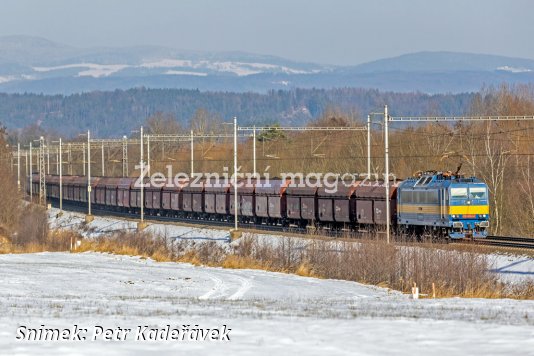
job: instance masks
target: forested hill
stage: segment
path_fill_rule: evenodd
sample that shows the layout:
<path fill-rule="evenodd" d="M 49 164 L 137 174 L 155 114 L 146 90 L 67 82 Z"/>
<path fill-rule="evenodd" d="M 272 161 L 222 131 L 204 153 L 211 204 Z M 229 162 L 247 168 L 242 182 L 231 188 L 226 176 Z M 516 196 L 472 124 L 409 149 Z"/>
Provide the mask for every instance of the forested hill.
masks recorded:
<path fill-rule="evenodd" d="M 384 104 L 388 104 L 393 115 L 435 115 L 462 114 L 467 111 L 475 93 L 430 95 L 421 93 L 405 93 L 381 92 L 377 90 L 348 88 L 334 89 L 296 89 L 289 91 L 271 91 L 266 94 L 252 93 L 205 92 L 195 90 L 173 89 L 153 89 L 138 88 L 127 90 L 118 90 L 107 92 L 98 91 L 72 95 L 0 94 L 0 122 L 9 129 L 26 128 L 32 126 L 55 132 L 64 136 L 73 136 L 90 128 L 97 137 L 117 137 L 128 134 L 156 112 L 170 113 L 186 128 L 197 109 L 204 109 L 226 121 L 237 115 L 240 124 L 266 124 L 279 123 L 283 125 L 300 125 L 316 118 L 330 109 L 353 113 L 355 117 L 365 118 L 367 113 L 381 109 Z"/>

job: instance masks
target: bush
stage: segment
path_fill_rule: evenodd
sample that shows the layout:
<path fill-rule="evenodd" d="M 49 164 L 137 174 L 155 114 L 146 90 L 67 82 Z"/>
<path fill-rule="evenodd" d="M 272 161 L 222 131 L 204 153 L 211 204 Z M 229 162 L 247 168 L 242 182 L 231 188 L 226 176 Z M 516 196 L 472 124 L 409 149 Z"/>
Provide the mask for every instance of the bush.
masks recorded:
<path fill-rule="evenodd" d="M 33 244 L 42 245 L 46 243 L 48 236 L 48 218 L 46 210 L 41 206 L 30 204 L 26 204 L 22 209 L 19 216 L 17 232 L 12 237 L 12 243 L 16 245 L 26 245 Z"/>

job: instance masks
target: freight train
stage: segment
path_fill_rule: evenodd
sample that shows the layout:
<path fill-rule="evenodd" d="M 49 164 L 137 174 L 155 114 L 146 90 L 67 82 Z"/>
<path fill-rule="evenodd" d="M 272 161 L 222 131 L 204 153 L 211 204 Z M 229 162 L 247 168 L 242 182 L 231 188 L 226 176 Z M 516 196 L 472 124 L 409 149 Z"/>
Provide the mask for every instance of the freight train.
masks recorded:
<path fill-rule="evenodd" d="M 469 237 L 486 237 L 490 222 L 488 187 L 484 182 L 474 177 L 468 178 L 448 172 L 423 172 L 398 183 L 390 182 L 390 215 L 386 214 L 386 188 L 383 182 L 360 181 L 350 182 L 337 181 L 327 189 L 317 184 L 305 184 L 290 180 L 272 179 L 242 180 L 238 186 L 238 215 L 241 224 L 260 225 L 275 225 L 286 227 L 358 231 L 380 230 L 388 221 L 399 234 L 410 234 L 418 236 L 429 235 L 455 239 Z M 198 220 L 233 221 L 235 212 L 234 199 L 235 190 L 232 182 L 213 180 L 200 180 L 194 184 L 187 180 L 180 180 L 171 185 L 151 184 L 147 178 L 144 184 L 144 199 L 141 203 L 141 190 L 136 178 L 93 177 L 91 181 L 90 197 L 92 205 L 99 209 L 137 214 L 143 204 L 145 214 Z M 62 176 L 62 198 L 66 203 L 86 205 L 89 192 L 87 178 L 82 176 Z M 45 179 L 46 185 L 46 196 L 49 201 L 57 201 L 60 197 L 59 175 L 47 175 Z M 39 192 L 39 174 L 32 176 L 33 192 Z"/>

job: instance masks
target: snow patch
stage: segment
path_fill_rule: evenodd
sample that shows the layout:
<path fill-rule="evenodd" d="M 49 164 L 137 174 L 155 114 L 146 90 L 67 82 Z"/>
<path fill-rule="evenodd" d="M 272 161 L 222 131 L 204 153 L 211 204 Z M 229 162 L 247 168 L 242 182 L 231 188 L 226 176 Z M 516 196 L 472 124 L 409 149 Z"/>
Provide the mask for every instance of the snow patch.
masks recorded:
<path fill-rule="evenodd" d="M 255 63 L 237 62 L 238 64 L 251 67 L 254 68 L 262 69 L 277 70 L 287 74 L 307 74 L 311 72 L 295 69 L 284 66 L 275 65 L 262 63 Z"/>
<path fill-rule="evenodd" d="M 497 68 L 497 70 L 501 71 L 505 71 L 513 73 L 521 73 L 530 72 L 533 70 L 525 68 L 520 68 L 508 66 L 502 66 Z"/>
<path fill-rule="evenodd" d="M 162 68 L 185 67 L 193 67 L 193 63 L 191 60 L 171 59 L 163 59 L 158 61 L 152 62 L 147 62 L 140 65 L 139 67 L 143 68 L 147 68 L 151 69 L 156 68 Z"/>
<path fill-rule="evenodd" d="M 131 66 L 124 64 L 107 64 L 85 63 L 78 63 L 72 64 L 58 66 L 46 67 L 32 67 L 33 70 L 37 72 L 47 72 L 61 70 L 65 69 L 80 68 L 86 68 L 88 69 L 79 72 L 78 75 L 79 77 L 86 76 L 90 76 L 96 78 L 105 76 L 106 77 Z"/>
<path fill-rule="evenodd" d="M 83 76 L 90 76 L 96 78 L 102 77 L 106 77 L 112 74 L 120 71 L 124 69 L 129 67 L 128 65 L 124 65 L 120 64 L 116 65 L 100 65 L 96 64 L 88 67 L 89 69 L 78 73 L 78 76 L 82 77 Z"/>
<path fill-rule="evenodd" d="M 14 76 L 0 76 L 0 84 L 6 83 L 12 81 L 16 79 Z"/>
<path fill-rule="evenodd" d="M 54 229 L 67 229 L 76 231 L 86 238 L 94 238 L 115 232 L 120 231 L 128 230 L 132 231 L 136 229 L 136 225 L 135 221 L 123 220 L 119 218 L 95 216 L 93 221 L 86 225 L 84 223 L 85 215 L 77 212 L 64 211 L 62 215 L 59 215 L 59 209 L 53 208 L 48 211 L 50 227 Z M 150 222 L 146 231 L 176 240 L 185 240 L 197 243 L 204 242 L 215 242 L 221 244 L 227 244 L 229 237 L 229 231 L 213 229 L 209 229 L 201 227 L 181 226 L 171 224 L 157 223 Z"/>
<path fill-rule="evenodd" d="M 32 80 L 36 79 L 36 77 L 32 75 L 22 74 L 19 76 L 10 75 L 6 76 L 0 76 L 0 84 L 8 83 L 9 82 L 19 80 Z"/>
<path fill-rule="evenodd" d="M 291 83 L 288 81 L 277 81 L 273 82 L 273 84 L 277 84 L 285 86 L 287 86 Z"/>
<path fill-rule="evenodd" d="M 207 76 L 207 73 L 199 72 L 186 71 L 174 70 L 169 70 L 164 73 L 167 75 L 184 75 L 201 76 Z"/>
<path fill-rule="evenodd" d="M 155 69 L 162 68 L 166 69 L 175 68 L 166 72 L 165 74 L 174 75 L 194 75 L 203 76 L 208 74 L 199 72 L 186 70 L 189 69 L 201 69 L 222 72 L 232 73 L 238 76 L 245 76 L 263 73 L 268 71 L 289 74 L 307 74 L 320 72 L 320 70 L 307 71 L 274 64 L 252 62 L 195 60 L 185 59 L 174 59 L 168 58 L 159 60 L 148 61 L 138 65 L 116 64 L 78 63 L 55 66 L 39 66 L 33 67 L 34 72 L 48 72 L 67 69 L 78 68 L 85 69 L 78 73 L 78 77 L 89 76 L 96 78 L 109 76 L 126 68 L 136 68 Z"/>
<path fill-rule="evenodd" d="M 33 75 L 22 74 L 21 77 L 22 79 L 27 80 L 34 80 L 37 78 Z"/>
<path fill-rule="evenodd" d="M 239 76 L 245 76 L 258 74 L 263 72 L 260 70 L 251 69 L 233 62 L 215 62 L 211 64 L 212 68 L 219 71 L 226 72 L 230 72 L 235 74 Z"/>
<path fill-rule="evenodd" d="M 156 61 L 142 63 L 139 67 L 152 69 L 157 68 L 182 68 L 205 69 L 222 72 L 228 72 L 233 73 L 239 76 L 244 76 L 258 74 L 267 71 L 276 71 L 288 74 L 304 74 L 321 72 L 319 70 L 305 71 L 284 66 L 265 63 L 249 62 L 217 61 L 199 60 L 197 61 L 185 59 L 164 59 Z"/>

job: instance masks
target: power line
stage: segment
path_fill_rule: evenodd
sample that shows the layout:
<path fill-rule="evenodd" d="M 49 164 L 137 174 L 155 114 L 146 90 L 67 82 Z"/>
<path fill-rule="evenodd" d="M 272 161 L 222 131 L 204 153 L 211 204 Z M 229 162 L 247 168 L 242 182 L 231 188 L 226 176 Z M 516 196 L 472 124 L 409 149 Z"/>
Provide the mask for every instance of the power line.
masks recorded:
<path fill-rule="evenodd" d="M 327 160 L 332 161 L 354 159 L 367 159 L 367 156 L 337 156 L 335 157 L 326 156 L 322 157 L 288 157 L 272 159 L 274 158 L 257 158 L 256 161 L 270 161 L 275 162 L 311 160 Z M 390 155 L 390 158 L 433 158 L 440 159 L 441 155 Z M 534 156 L 534 153 L 501 153 L 498 155 L 509 156 L 519 156 L 521 157 Z M 171 162 L 174 163 L 186 163 L 190 161 L 186 160 L 152 160 L 152 162 L 159 163 Z M 202 162 L 227 162 L 231 161 L 231 157 L 227 159 L 207 159 Z M 465 154 L 469 157 L 488 157 L 488 154 Z M 239 162 L 252 162 L 253 158 L 241 158 Z M 372 156 L 373 159 L 384 159 L 384 157 L 380 155 L 381 156 Z M 455 154 L 451 158 L 456 156 Z"/>
<path fill-rule="evenodd" d="M 411 116 L 401 117 L 403 116 L 396 117 L 392 116 L 388 116 L 388 121 L 391 122 L 450 122 L 454 121 L 457 122 L 469 121 L 480 122 L 493 121 L 497 122 L 514 121 L 534 121 L 534 116 L 529 115 L 527 116 L 520 116 L 504 115 L 502 116 L 436 116 L 425 116 L 415 117 Z"/>

